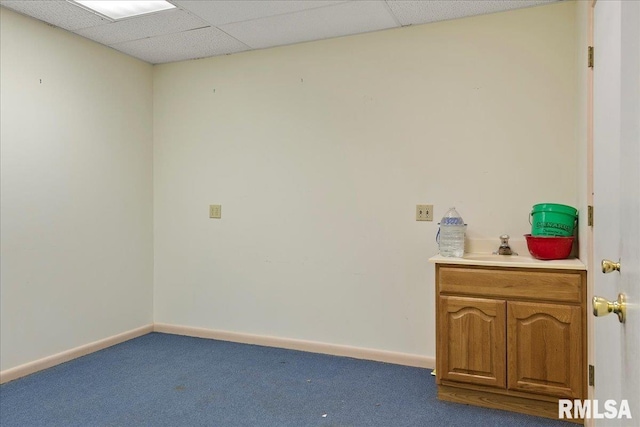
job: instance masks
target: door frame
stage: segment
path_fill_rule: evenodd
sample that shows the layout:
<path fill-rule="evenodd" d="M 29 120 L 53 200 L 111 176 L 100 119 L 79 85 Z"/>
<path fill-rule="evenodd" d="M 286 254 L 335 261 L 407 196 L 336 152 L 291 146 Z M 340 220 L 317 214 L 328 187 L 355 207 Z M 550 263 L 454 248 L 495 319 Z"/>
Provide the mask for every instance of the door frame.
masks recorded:
<path fill-rule="evenodd" d="M 594 275 L 595 268 L 594 259 L 594 238 L 593 225 L 587 227 L 586 233 L 587 243 L 585 246 L 587 250 L 586 258 L 587 274 L 587 319 L 586 323 L 587 331 L 587 366 L 584 367 L 584 374 L 589 378 L 589 370 L 590 366 L 595 366 L 595 317 L 589 314 L 589 306 L 588 302 L 591 301 L 594 295 L 595 284 Z M 587 92 L 586 97 L 586 112 L 587 116 L 586 120 L 587 128 L 586 134 L 587 154 L 587 193 L 586 198 L 587 206 L 594 207 L 594 71 L 593 67 L 588 67 L 586 77 Z M 594 25 L 595 5 L 598 0 L 592 0 L 588 6 L 587 25 L 587 46 L 594 47 Z M 593 400 L 595 391 L 593 385 L 588 384 L 587 391 L 587 399 Z M 585 427 L 593 427 L 595 424 L 594 419 L 590 418 L 584 420 Z M 580 47 L 585 49 L 588 47 Z"/>

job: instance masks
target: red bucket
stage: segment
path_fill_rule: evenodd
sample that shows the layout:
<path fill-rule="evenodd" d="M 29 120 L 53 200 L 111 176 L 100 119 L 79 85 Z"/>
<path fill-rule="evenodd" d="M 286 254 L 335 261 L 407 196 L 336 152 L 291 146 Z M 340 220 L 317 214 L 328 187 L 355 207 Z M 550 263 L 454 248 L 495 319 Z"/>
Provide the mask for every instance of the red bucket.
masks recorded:
<path fill-rule="evenodd" d="M 569 257 L 573 246 L 574 237 L 546 236 L 533 236 L 530 234 L 524 234 L 530 254 L 535 258 L 542 260 L 550 260 L 565 259 Z"/>

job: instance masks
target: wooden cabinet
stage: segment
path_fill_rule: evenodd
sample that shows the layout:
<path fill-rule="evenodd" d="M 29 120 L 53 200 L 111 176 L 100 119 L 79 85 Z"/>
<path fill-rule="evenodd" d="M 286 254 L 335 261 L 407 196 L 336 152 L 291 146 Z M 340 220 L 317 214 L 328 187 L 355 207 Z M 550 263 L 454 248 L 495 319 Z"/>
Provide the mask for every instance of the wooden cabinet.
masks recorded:
<path fill-rule="evenodd" d="M 436 377 L 441 399 L 558 418 L 558 399 L 585 399 L 587 387 L 586 360 L 586 272 L 581 270 L 534 269 L 436 264 L 437 299 L 436 310 Z"/>

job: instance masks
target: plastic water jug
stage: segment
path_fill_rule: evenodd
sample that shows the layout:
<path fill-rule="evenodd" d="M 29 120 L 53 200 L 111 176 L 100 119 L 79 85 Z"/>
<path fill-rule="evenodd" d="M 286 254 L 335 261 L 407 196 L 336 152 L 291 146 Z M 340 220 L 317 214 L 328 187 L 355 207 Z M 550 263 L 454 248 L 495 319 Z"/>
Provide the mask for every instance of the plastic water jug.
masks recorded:
<path fill-rule="evenodd" d="M 462 257 L 464 253 L 466 225 L 461 217 L 455 209 L 455 207 L 451 207 L 447 212 L 440 222 L 440 226 L 437 237 L 437 241 L 439 245 L 439 252 L 441 256 L 450 257 Z"/>

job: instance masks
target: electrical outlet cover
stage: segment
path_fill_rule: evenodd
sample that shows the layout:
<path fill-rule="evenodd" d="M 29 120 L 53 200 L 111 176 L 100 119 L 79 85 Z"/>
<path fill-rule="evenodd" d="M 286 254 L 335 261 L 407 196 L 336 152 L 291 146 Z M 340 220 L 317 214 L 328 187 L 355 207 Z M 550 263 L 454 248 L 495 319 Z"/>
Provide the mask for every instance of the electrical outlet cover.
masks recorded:
<path fill-rule="evenodd" d="M 433 205 L 416 205 L 416 221 L 433 221 Z"/>
<path fill-rule="evenodd" d="M 210 205 L 209 208 L 209 216 L 210 218 L 219 219 L 221 218 L 221 205 Z"/>

